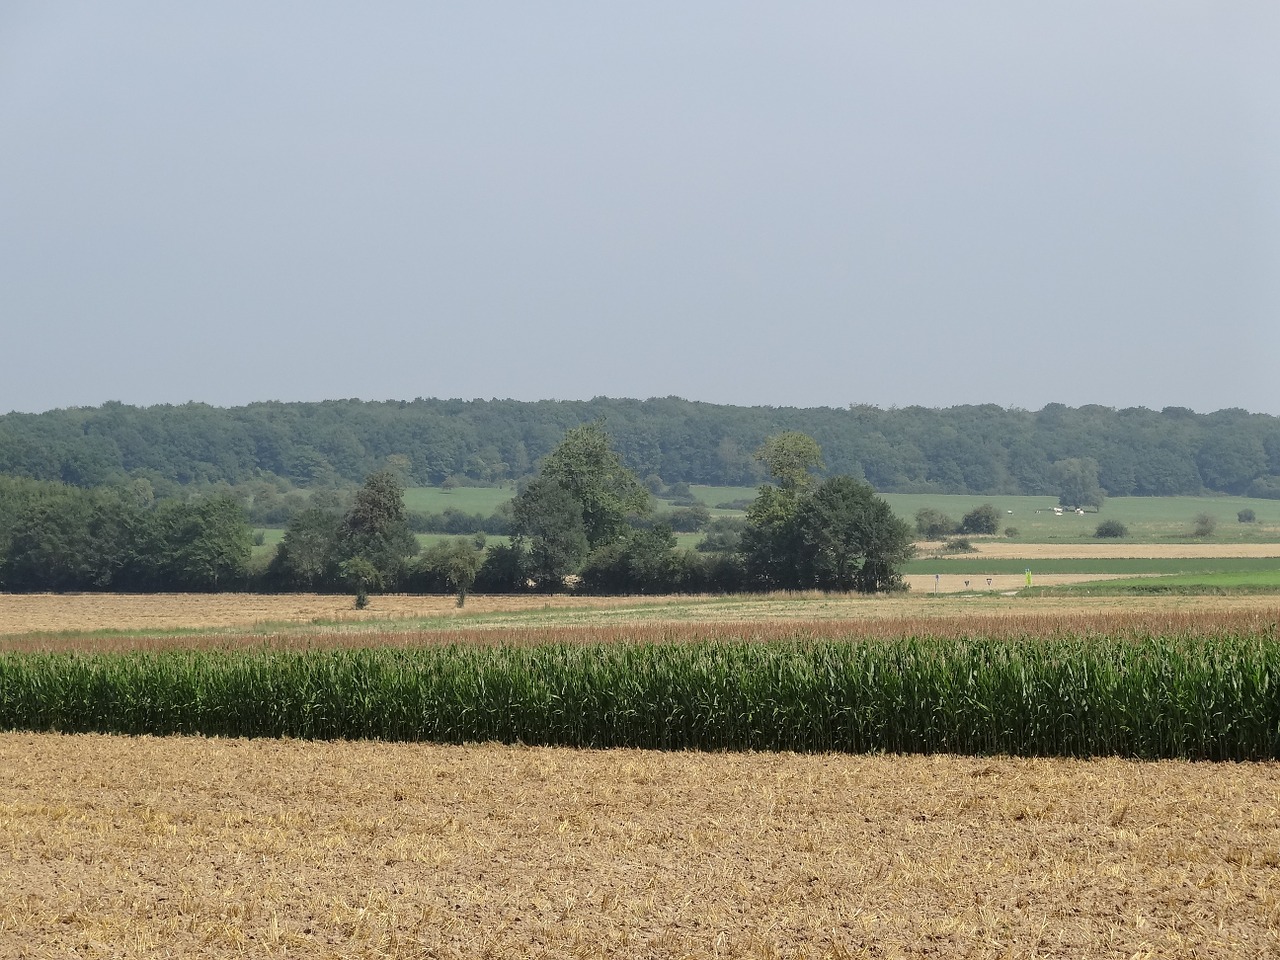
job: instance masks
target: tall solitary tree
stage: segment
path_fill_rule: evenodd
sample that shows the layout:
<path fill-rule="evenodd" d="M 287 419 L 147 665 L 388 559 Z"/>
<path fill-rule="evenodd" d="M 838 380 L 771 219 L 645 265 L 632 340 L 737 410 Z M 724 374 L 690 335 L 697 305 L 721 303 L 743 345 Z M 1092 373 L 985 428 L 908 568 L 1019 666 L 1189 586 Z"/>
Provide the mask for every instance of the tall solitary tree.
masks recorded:
<path fill-rule="evenodd" d="M 765 589 L 796 589 L 817 588 L 870 593 L 902 588 L 903 582 L 897 568 L 913 554 L 912 531 L 866 483 L 847 476 L 835 476 L 815 485 L 808 470 L 822 462 L 816 442 L 802 435 L 786 435 L 786 444 L 768 444 L 762 449 L 787 450 L 787 455 L 767 463 L 780 486 L 764 485 L 748 511 L 748 523 L 741 545 L 749 577 Z"/>
<path fill-rule="evenodd" d="M 570 429 L 561 442 L 542 462 L 538 475 L 513 502 L 513 525 L 516 545 L 528 549 L 528 572 L 540 589 L 557 590 L 567 575 L 576 571 L 590 552 L 620 541 L 630 531 L 629 516 L 647 513 L 651 495 L 631 471 L 624 466 L 600 423 L 591 423 Z"/>
<path fill-rule="evenodd" d="M 631 470 L 624 465 L 599 421 L 571 428 L 560 443 L 543 461 L 539 474 L 541 478 L 555 482 L 580 505 L 588 545 L 592 549 L 617 539 L 628 529 L 627 515 L 648 513 L 651 495 Z"/>
<path fill-rule="evenodd" d="M 1052 469 L 1059 495 L 1059 503 L 1064 507 L 1074 509 L 1088 506 L 1100 511 L 1104 498 L 1104 494 L 1099 482 L 1099 466 L 1096 460 L 1087 458 L 1070 458 L 1053 462 Z"/>
<path fill-rule="evenodd" d="M 394 585 L 402 578 L 406 561 L 418 551 L 418 544 L 408 525 L 403 496 L 403 487 L 398 476 L 390 470 L 382 470 L 369 475 L 356 495 L 352 506 L 342 519 L 338 531 L 338 563 L 359 559 L 368 562 L 376 572 L 376 579 L 367 585 L 374 589 L 383 589 Z"/>
<path fill-rule="evenodd" d="M 537 476 L 513 503 L 515 545 L 522 551 L 527 550 L 526 570 L 538 589 L 553 591 L 561 588 L 565 577 L 574 572 L 588 553 L 589 547 L 581 505 L 569 491 L 555 480 Z"/>

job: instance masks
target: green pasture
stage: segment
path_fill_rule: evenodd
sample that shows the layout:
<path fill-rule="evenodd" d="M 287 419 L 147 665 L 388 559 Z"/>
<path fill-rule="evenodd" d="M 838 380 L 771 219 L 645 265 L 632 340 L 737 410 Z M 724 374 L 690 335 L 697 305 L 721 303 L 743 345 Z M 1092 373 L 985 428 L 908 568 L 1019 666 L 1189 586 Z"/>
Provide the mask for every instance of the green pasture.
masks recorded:
<path fill-rule="evenodd" d="M 1108 594 L 1163 594 L 1280 593 L 1280 563 L 1274 569 L 1250 571 L 1245 570 L 1190 573 L 1151 577 L 1138 577 L 1058 586 L 1034 592 L 1044 595 L 1058 595 L 1087 593 L 1091 595 Z"/>
<path fill-rule="evenodd" d="M 405 489 L 405 505 L 409 511 L 424 513 L 439 513 L 451 508 L 467 513 L 491 514 L 502 504 L 515 496 L 515 490 L 510 484 L 499 487 L 458 487 L 448 491 L 435 487 L 410 487 Z M 713 510 L 713 514 L 728 514 L 736 511 L 716 510 L 716 504 L 742 499 L 753 499 L 757 491 L 756 487 L 722 487 L 703 485 L 691 485 L 691 491 L 695 498 Z M 663 498 L 656 498 L 658 509 L 670 509 L 673 502 Z"/>
<path fill-rule="evenodd" d="M 917 510 L 933 507 L 959 522 L 968 511 L 990 502 L 1002 514 L 1001 531 L 1013 526 L 1018 531 L 1013 542 L 1042 543 L 1091 541 L 1100 521 L 1116 520 L 1126 525 L 1130 535 L 1119 542 L 1197 542 L 1192 533 L 1196 518 L 1203 513 L 1216 520 L 1216 531 L 1203 542 L 1280 542 L 1280 501 L 1233 497 L 1131 497 L 1106 499 L 1100 512 L 1087 511 L 1082 515 L 1068 511 L 1056 516 L 1052 509 L 1058 505 L 1056 497 L 992 496 L 912 494 L 884 494 L 884 498 L 898 515 L 912 524 Z M 1258 522 L 1248 524 L 1239 523 L 1237 515 L 1243 509 L 1253 509 Z"/>
<path fill-rule="evenodd" d="M 691 492 L 696 499 L 711 509 L 713 515 L 737 515 L 741 512 L 717 508 L 717 504 L 754 499 L 758 491 L 758 487 L 695 485 L 690 486 Z"/>
<path fill-rule="evenodd" d="M 1022 574 L 1029 566 L 1035 574 L 1153 574 L 1170 577 L 1179 576 L 1244 576 L 1280 574 L 1280 555 L 1274 558 L 1242 557 L 1212 558 L 1050 558 L 1031 560 L 1012 558 L 984 558 L 980 556 L 967 556 L 960 558 L 921 558 L 904 565 L 905 574 L 938 574 L 946 576 L 973 576 Z"/>
<path fill-rule="evenodd" d="M 259 527 L 253 529 L 254 534 L 262 533 L 264 538 L 261 545 L 255 544 L 252 549 L 252 558 L 268 557 L 274 554 L 276 548 L 283 539 L 285 531 L 283 528 L 263 528 Z"/>
<path fill-rule="evenodd" d="M 1280 501 L 1233 497 L 1112 498 L 1105 501 L 1100 512 L 1054 514 L 1056 497 L 996 496 L 923 494 L 884 494 L 895 513 L 913 525 L 916 512 L 923 508 L 938 509 L 957 521 L 974 508 L 990 503 L 1001 513 L 1001 537 L 1019 543 L 1074 543 L 1093 540 L 1097 525 L 1104 520 L 1116 520 L 1126 525 L 1130 535 L 1116 542 L 1146 543 L 1163 542 L 1280 542 Z M 515 494 L 510 485 L 498 487 L 458 487 L 448 492 L 438 487 L 410 487 L 404 492 L 407 510 L 424 513 L 439 513 L 449 508 L 488 516 Z M 716 504 L 754 498 L 755 487 L 691 485 L 691 493 L 717 516 L 743 514 L 716 508 Z M 1202 513 L 1216 520 L 1216 528 L 1209 538 L 1193 537 L 1194 520 Z M 265 544 L 254 553 L 268 552 L 278 542 L 284 531 L 267 529 Z M 1246 524 L 1238 522 L 1239 511 L 1253 509 L 1258 522 Z M 680 547 L 692 547 L 701 535 L 679 534 Z M 952 568 L 912 567 L 907 572 L 942 572 Z M 1014 538 L 1003 537 L 1003 531 L 1011 526 L 1018 531 Z M 424 544 L 441 539 L 436 534 L 419 537 Z M 658 500 L 658 509 L 671 509 L 670 501 Z M 503 538 L 491 537 L 490 542 L 503 542 Z M 984 572 L 1004 572 L 988 568 Z"/>
<path fill-rule="evenodd" d="M 445 490 L 439 487 L 407 487 L 404 495 L 406 510 L 421 513 L 441 513 L 450 508 L 470 514 L 477 513 L 489 516 L 503 503 L 513 498 L 515 491 L 511 486 L 495 487 L 458 487 L 451 490 Z"/>

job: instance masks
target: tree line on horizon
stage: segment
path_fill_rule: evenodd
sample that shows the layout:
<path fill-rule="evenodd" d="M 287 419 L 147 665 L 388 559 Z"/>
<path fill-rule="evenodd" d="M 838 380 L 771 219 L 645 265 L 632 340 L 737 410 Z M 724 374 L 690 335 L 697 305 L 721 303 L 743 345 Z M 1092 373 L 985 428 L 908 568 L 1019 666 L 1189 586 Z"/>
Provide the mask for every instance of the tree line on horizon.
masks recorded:
<path fill-rule="evenodd" d="M 194 404 L 139 408 L 113 402 L 97 407 L 0 416 L 0 475 L 61 482 L 88 488 L 146 480 L 161 498 L 195 488 L 254 484 L 312 491 L 352 488 L 373 472 L 391 465 L 411 485 L 515 483 L 528 480 L 569 429 L 598 421 L 605 423 L 623 465 L 651 487 L 675 482 L 754 486 L 768 478 L 765 467 L 752 455 L 768 437 L 792 431 L 812 436 L 824 452 L 824 473 L 864 480 L 879 492 L 1002 495 L 1054 494 L 1066 461 L 1091 462 L 1100 488 L 1107 497 L 1228 494 L 1280 499 L 1280 417 L 1231 409 L 1202 414 L 1178 406 L 1155 410 L 1050 404 L 1035 412 L 992 405 L 885 409 L 862 404 L 843 408 L 736 407 L 665 398 L 646 401 L 598 398 L 589 401 L 435 400 L 372 402 L 340 400 L 311 403 L 266 402 L 228 409 Z"/>
<path fill-rule="evenodd" d="M 791 589 L 880 592 L 904 588 L 899 566 L 913 555 L 913 531 L 865 481 L 845 475 L 818 476 L 824 465 L 814 438 L 793 431 L 768 438 L 755 454 L 772 480 L 760 486 L 737 536 L 708 551 L 679 550 L 670 524 L 654 514 L 652 494 L 622 460 L 599 422 L 571 427 L 512 501 L 510 542 L 487 546 L 483 536 L 457 537 L 421 551 L 409 523 L 401 477 L 390 469 L 368 475 L 344 509 L 313 504 L 293 517 L 268 562 L 251 567 L 251 531 L 243 504 L 225 493 L 191 500 L 155 500 L 145 479 L 121 486 L 84 489 L 49 481 L 0 478 L 0 589 L 11 591 L 350 591 L 362 607 L 377 592 L 451 593 L 461 606 L 472 590 L 490 593 L 575 591 L 596 594 L 721 593 Z"/>

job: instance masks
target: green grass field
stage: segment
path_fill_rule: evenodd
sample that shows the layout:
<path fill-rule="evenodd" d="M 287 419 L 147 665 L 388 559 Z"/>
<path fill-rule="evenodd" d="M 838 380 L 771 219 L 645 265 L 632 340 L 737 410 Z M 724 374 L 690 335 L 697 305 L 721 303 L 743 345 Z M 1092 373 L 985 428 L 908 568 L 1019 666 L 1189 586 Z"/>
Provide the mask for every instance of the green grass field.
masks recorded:
<path fill-rule="evenodd" d="M 1054 596 L 1086 593 L 1092 595 L 1150 594 L 1259 594 L 1280 593 L 1280 568 L 1262 571 L 1230 571 L 1187 573 L 1174 575 L 1110 580 L 1066 585 L 1034 590 L 1036 594 Z"/>
<path fill-rule="evenodd" d="M 1054 515 L 1055 497 L 986 497 L 965 495 L 887 494 L 883 496 L 897 515 L 913 523 L 916 512 L 925 507 L 937 509 L 959 522 L 965 513 L 987 502 L 994 506 L 1003 514 L 1002 528 L 1016 527 L 1015 542 L 1036 543 L 1069 542 L 1092 539 L 1101 520 L 1116 520 L 1128 526 L 1129 536 L 1123 539 L 1129 542 L 1175 542 L 1191 540 L 1195 518 L 1202 513 L 1213 517 L 1218 526 L 1206 542 L 1280 542 L 1280 501 L 1232 497 L 1113 498 L 1105 501 L 1100 513 Z M 1254 510 L 1258 522 L 1247 524 L 1238 523 L 1237 513 L 1246 508 Z"/>
<path fill-rule="evenodd" d="M 958 521 L 969 511 L 989 502 L 1002 513 L 1002 529 L 1016 527 L 1015 542 L 1037 543 L 1070 542 L 1092 539 L 1101 520 L 1117 520 L 1129 528 L 1128 542 L 1171 542 L 1191 540 L 1195 517 L 1205 513 L 1216 520 L 1216 528 L 1208 542 L 1280 542 L 1280 501 L 1232 497 L 1113 498 L 1104 502 L 1101 512 L 1053 514 L 1058 501 L 1053 497 L 910 494 L 884 494 L 896 514 L 913 523 L 916 512 L 925 507 L 937 509 Z M 450 507 L 469 513 L 489 514 L 515 494 L 512 486 L 495 487 L 460 487 L 448 492 L 435 487 L 410 487 L 405 492 L 406 508 L 418 512 L 440 512 Z M 717 516 L 737 513 L 716 508 L 717 504 L 754 498 L 756 487 L 691 485 L 691 493 Z M 1245 508 L 1255 511 L 1257 523 L 1239 524 L 1237 514 Z M 669 501 L 658 500 L 658 509 L 670 509 Z"/>
<path fill-rule="evenodd" d="M 423 513 L 441 513 L 449 507 L 466 513 L 480 513 L 487 516 L 491 514 L 503 503 L 511 499 L 516 493 L 511 486 L 495 487 L 459 487 L 449 491 L 436 487 L 410 487 L 405 490 L 405 505 L 409 511 Z"/>
<path fill-rule="evenodd" d="M 690 489 L 694 497 L 712 510 L 713 515 L 731 515 L 741 512 L 732 510 L 718 509 L 717 504 L 732 502 L 740 500 L 751 500 L 756 496 L 757 487 L 727 486 L 691 485 Z"/>
<path fill-rule="evenodd" d="M 902 570 L 907 574 L 971 575 L 975 576 L 1019 574 L 1029 567 L 1037 574 L 1155 574 L 1165 576 L 1196 576 L 1213 575 L 1236 576 L 1265 575 L 1280 571 L 1280 559 L 1251 557 L 1200 558 L 1050 558 L 1031 560 L 968 556 L 959 558 L 924 558 L 909 562 Z"/>
<path fill-rule="evenodd" d="M 916 511 L 926 507 L 940 510 L 959 522 L 965 513 L 988 502 L 1002 512 L 1003 527 L 1016 527 L 1015 543 L 1076 543 L 1095 540 L 1094 533 L 1101 520 L 1118 520 L 1129 528 L 1129 536 L 1116 542 L 1145 543 L 1172 542 L 1280 542 L 1280 501 L 1228 497 L 1115 498 L 1106 501 L 1100 513 L 1054 515 L 1055 497 L 988 497 L 969 495 L 885 494 L 896 514 L 913 524 Z M 1068 560 L 1038 561 L 1033 567 L 1040 573 L 1229 573 L 1263 572 L 1264 567 L 1248 567 L 1249 563 L 1264 564 L 1268 561 L 1242 559 L 1202 561 L 1164 560 Z M 437 487 L 411 487 L 405 491 L 406 508 L 414 512 L 437 513 L 451 507 L 467 513 L 490 514 L 515 494 L 512 486 L 495 487 L 459 487 L 447 492 Z M 917 559 L 904 570 L 908 573 L 979 574 L 1020 572 L 1026 565 L 1018 560 L 980 560 L 968 557 Z M 691 493 L 717 516 L 744 514 L 716 508 L 717 504 L 753 498 L 756 488 L 691 485 Z M 1199 540 L 1191 535 L 1194 519 L 1203 512 L 1218 522 L 1213 535 Z M 269 556 L 283 537 L 283 529 L 266 528 L 263 545 L 254 548 L 254 557 Z M 691 550 L 702 534 L 677 534 L 678 547 Z M 447 535 L 422 534 L 417 537 L 424 547 L 451 538 Z M 1238 511 L 1252 508 L 1258 522 L 1246 524 L 1238 523 Z M 508 537 L 489 536 L 489 544 L 510 542 Z M 671 509 L 670 501 L 658 500 L 658 509 Z"/>

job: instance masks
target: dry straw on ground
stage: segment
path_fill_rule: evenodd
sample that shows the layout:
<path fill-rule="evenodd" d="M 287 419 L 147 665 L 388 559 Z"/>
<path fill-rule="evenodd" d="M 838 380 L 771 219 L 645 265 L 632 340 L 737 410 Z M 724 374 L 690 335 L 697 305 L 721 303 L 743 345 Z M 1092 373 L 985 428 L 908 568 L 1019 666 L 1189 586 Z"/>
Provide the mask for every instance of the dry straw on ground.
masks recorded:
<path fill-rule="evenodd" d="M 1274 596 L 1070 597 L 875 598 L 813 594 L 720 598 L 481 598 L 463 614 L 439 597 L 378 597 L 369 618 L 314 623 L 304 614 L 333 601 L 333 597 L 185 596 L 0 596 L 0 652 L 219 649 L 243 647 L 310 648 L 389 646 L 411 647 L 454 643 L 528 645 L 543 643 L 679 643 L 715 640 L 753 642 L 802 637 L 850 640 L 917 635 L 944 636 L 1034 637 L 1149 632 L 1273 633 L 1280 618 L 1280 602 Z M 108 633 L 82 633 L 111 618 L 122 630 Z M 171 628 L 137 632 L 140 623 L 169 623 Z M 148 611 L 151 618 L 133 619 L 136 606 Z M 60 623 L 58 632 L 30 628 Z M 286 616 L 300 609 L 305 618 L 289 621 Z M 260 625 L 264 612 L 271 612 L 270 625 Z"/>
<path fill-rule="evenodd" d="M 0 734 L 0 957 L 92 957 L 379 957 L 1260 957 L 1280 955 L 1280 771 L 1276 766 L 901 757 L 679 754 L 511 748 Z"/>
<path fill-rule="evenodd" d="M 812 621 L 925 620 L 964 617 L 1037 617 L 1055 621 L 1089 614 L 1148 613 L 1157 618 L 1163 614 L 1253 612 L 1265 617 L 1280 610 L 1276 596 L 1071 597 L 933 596 L 919 593 L 902 597 L 870 597 L 814 594 L 720 597 L 586 597 L 476 596 L 460 611 L 448 596 L 375 596 L 368 611 L 356 611 L 348 596 L 297 594 L 24 595 L 0 594 L 0 650 L 23 636 L 108 631 L 237 630 L 266 635 L 295 629 L 315 633 L 401 631 L 417 620 L 430 621 L 432 628 L 479 629 L 506 628 L 518 623 L 530 630 L 566 626 L 672 623 L 687 624 L 755 623 L 788 620 Z"/>

